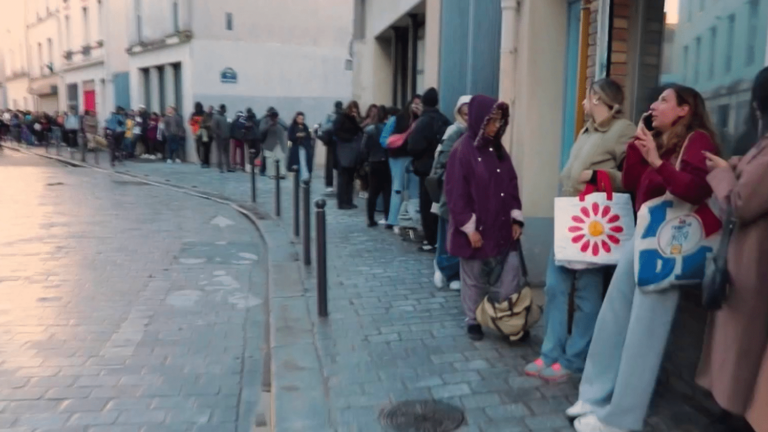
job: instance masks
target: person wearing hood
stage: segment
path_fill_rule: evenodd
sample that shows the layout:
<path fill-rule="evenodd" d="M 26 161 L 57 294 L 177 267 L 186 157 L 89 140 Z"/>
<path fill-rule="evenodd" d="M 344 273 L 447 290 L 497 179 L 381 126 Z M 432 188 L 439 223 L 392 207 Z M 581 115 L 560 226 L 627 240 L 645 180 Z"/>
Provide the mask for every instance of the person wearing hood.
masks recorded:
<path fill-rule="evenodd" d="M 227 109 L 225 104 L 221 104 L 218 111 L 213 115 L 212 124 L 212 134 L 217 148 L 218 164 L 220 173 L 224 173 L 224 165 L 226 164 L 227 172 L 233 172 L 230 165 L 229 153 L 230 133 L 230 126 L 226 114 Z"/>
<path fill-rule="evenodd" d="M 248 153 L 248 163 L 245 165 L 250 165 L 251 169 L 255 169 L 255 159 L 261 155 L 261 145 L 259 139 L 259 120 L 251 108 L 247 108 L 245 118 L 245 123 L 244 138 Z"/>
<path fill-rule="evenodd" d="M 302 181 L 310 178 L 312 171 L 314 146 L 311 132 L 305 121 L 305 116 L 303 112 L 297 112 L 288 130 L 288 139 L 291 143 L 289 154 L 288 170 L 292 172 L 298 172 Z"/>
<path fill-rule="evenodd" d="M 469 119 L 467 132 L 459 139 L 449 157 L 445 175 L 445 188 L 450 217 L 448 250 L 450 254 L 460 258 L 461 297 L 467 325 L 467 332 L 470 339 L 476 341 L 482 340 L 484 336 L 482 328 L 476 320 L 476 310 L 488 293 L 496 303 L 504 301 L 521 290 L 522 278 L 519 251 L 519 241 L 523 227 L 522 207 L 519 192 L 517 175 L 511 159 L 501 140 L 509 121 L 509 106 L 490 97 L 479 95 L 472 98 L 469 104 Z"/>
<path fill-rule="evenodd" d="M 110 152 L 111 167 L 115 167 L 115 162 L 122 159 L 121 149 L 125 133 L 126 121 L 124 114 L 124 109 L 119 105 L 106 122 L 105 131 Z"/>
<path fill-rule="evenodd" d="M 196 144 L 199 159 L 201 163 L 201 168 L 208 168 L 210 163 L 210 138 L 207 131 L 203 126 L 206 114 L 201 103 L 196 101 L 194 110 L 190 117 L 189 122 Z"/>
<path fill-rule="evenodd" d="M 231 124 L 231 132 L 232 146 L 231 157 L 232 159 L 231 164 L 236 169 L 245 169 L 245 149 L 244 144 L 245 140 L 246 120 L 244 113 L 242 111 L 238 111 L 235 115 L 235 117 Z"/>
<path fill-rule="evenodd" d="M 359 104 L 353 100 L 347 106 L 343 114 L 337 117 L 333 126 L 333 136 L 335 140 L 336 159 L 338 163 L 338 171 L 337 202 L 339 210 L 350 210 L 358 207 L 353 202 L 354 177 L 357 167 L 360 145 L 363 131 L 359 123 Z"/>
<path fill-rule="evenodd" d="M 437 189 L 432 197 L 433 191 L 428 192 L 432 200 L 437 202 L 438 228 L 437 236 L 436 255 L 434 262 L 435 272 L 434 281 L 436 288 L 442 288 L 447 284 L 451 290 L 460 290 L 461 286 L 460 279 L 460 262 L 458 258 L 449 254 L 447 248 L 447 232 L 449 221 L 449 213 L 444 190 L 442 186 L 445 176 L 446 166 L 451 152 L 456 142 L 466 131 L 467 127 L 469 103 L 472 96 L 466 95 L 459 98 L 454 110 L 455 123 L 446 130 L 441 143 L 436 150 L 435 157 L 430 177 L 435 180 Z"/>
<path fill-rule="evenodd" d="M 423 95 L 422 102 L 424 107 L 419 120 L 414 126 L 412 131 L 407 140 L 407 148 L 409 155 L 413 158 L 412 165 L 413 173 L 418 177 L 419 187 L 419 205 L 422 227 L 425 238 L 420 250 L 424 252 L 434 252 L 438 234 L 438 216 L 431 212 L 432 200 L 426 187 L 426 180 L 430 173 L 434 163 L 435 153 L 446 131 L 451 124 L 450 120 L 438 110 L 439 98 L 438 91 L 434 88 L 430 88 Z"/>
<path fill-rule="evenodd" d="M 277 110 L 271 107 L 266 116 L 260 121 L 259 132 L 262 139 L 263 145 L 264 162 L 266 165 L 266 172 L 271 179 L 277 176 L 275 165 L 275 160 L 281 160 L 281 168 L 280 179 L 285 178 L 285 158 L 288 153 L 287 142 L 287 135 L 288 125 L 281 119 Z"/>

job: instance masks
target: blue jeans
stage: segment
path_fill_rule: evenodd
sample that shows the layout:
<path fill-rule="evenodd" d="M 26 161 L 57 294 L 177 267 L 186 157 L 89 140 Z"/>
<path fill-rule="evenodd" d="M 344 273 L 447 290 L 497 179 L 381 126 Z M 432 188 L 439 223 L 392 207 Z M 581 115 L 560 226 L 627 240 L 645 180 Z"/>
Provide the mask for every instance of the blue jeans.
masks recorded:
<path fill-rule="evenodd" d="M 634 247 L 627 244 L 627 249 L 620 259 L 599 315 L 579 391 L 579 399 L 594 407 L 596 416 L 604 423 L 612 427 L 629 430 L 642 430 L 646 414 L 649 407 L 678 304 L 680 291 L 676 289 L 647 293 L 637 289 L 634 272 Z"/>
<path fill-rule="evenodd" d="M 407 157 L 402 157 L 400 158 L 390 158 L 389 162 L 392 178 L 392 191 L 390 203 L 390 208 L 387 223 L 393 226 L 399 226 L 399 214 L 402 206 L 403 198 L 403 191 L 405 190 L 406 182 L 406 168 L 413 158 Z M 416 186 L 418 188 L 418 182 Z"/>
<path fill-rule="evenodd" d="M 182 137 L 174 135 L 168 135 L 168 159 L 172 160 L 179 158 L 180 149 L 182 140 Z"/>
<path fill-rule="evenodd" d="M 546 300 L 545 313 L 546 333 L 541 351 L 541 357 L 548 366 L 559 362 L 563 368 L 579 374 L 584 368 L 595 326 L 602 303 L 604 271 L 600 268 L 577 271 L 555 265 L 554 254 L 551 254 L 548 265 L 545 290 Z M 575 306 L 571 334 L 568 334 L 568 307 L 571 288 L 575 288 L 574 295 Z"/>
<path fill-rule="evenodd" d="M 436 258 L 435 258 L 437 267 L 439 270 L 449 283 L 460 279 L 460 259 L 449 254 L 447 250 L 448 233 L 447 235 L 448 220 L 441 217 L 440 216 L 438 224 L 438 230 Z"/>

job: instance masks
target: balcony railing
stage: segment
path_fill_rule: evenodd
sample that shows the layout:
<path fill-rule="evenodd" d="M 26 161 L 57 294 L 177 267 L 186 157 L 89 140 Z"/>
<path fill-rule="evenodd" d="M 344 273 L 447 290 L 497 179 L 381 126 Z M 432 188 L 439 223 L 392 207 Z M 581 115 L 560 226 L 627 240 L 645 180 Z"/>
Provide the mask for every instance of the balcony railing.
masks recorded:
<path fill-rule="evenodd" d="M 64 64 L 63 67 L 66 68 L 78 65 L 79 64 L 98 60 L 102 58 L 104 50 L 103 45 L 103 41 L 100 40 L 92 44 L 81 46 L 79 50 L 76 51 L 72 50 L 68 50 L 63 53 Z"/>

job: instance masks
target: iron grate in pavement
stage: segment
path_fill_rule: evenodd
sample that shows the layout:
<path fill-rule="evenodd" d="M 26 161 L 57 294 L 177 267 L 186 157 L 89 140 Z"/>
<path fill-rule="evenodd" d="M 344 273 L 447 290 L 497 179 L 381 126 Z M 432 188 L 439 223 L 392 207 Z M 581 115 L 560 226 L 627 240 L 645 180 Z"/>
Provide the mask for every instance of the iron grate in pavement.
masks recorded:
<path fill-rule="evenodd" d="M 465 416 L 463 410 L 448 403 L 432 400 L 411 400 L 398 403 L 381 411 L 379 418 L 382 424 L 393 432 L 450 432 L 458 430 L 465 423 Z"/>

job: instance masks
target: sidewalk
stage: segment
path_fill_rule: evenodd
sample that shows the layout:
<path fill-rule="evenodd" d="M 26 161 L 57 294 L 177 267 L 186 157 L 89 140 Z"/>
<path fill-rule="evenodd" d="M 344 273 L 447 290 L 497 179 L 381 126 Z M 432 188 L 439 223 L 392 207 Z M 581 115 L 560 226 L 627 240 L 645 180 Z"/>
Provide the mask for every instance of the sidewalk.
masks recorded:
<path fill-rule="evenodd" d="M 404 242 L 387 230 L 366 228 L 362 207 L 355 211 L 338 211 L 332 198 L 327 208 L 329 300 L 330 318 L 321 320 L 316 315 L 314 271 L 300 264 L 300 246 L 292 242 L 292 179 L 282 181 L 283 219 L 263 218 L 257 223 L 269 246 L 273 431 L 354 432 L 386 431 L 379 421 L 379 412 L 396 402 L 435 398 L 463 408 L 467 421 L 460 431 L 531 431 L 554 432 L 573 430 L 562 413 L 577 397 L 578 378 L 554 386 L 522 375 L 523 366 L 537 357 L 543 329 L 538 325 L 530 342 L 513 346 L 490 334 L 481 342 L 472 342 L 466 337 L 458 292 L 435 289 L 432 283 L 432 256 L 416 251 L 416 244 Z M 705 431 L 712 405 L 692 383 L 702 331 L 689 323 L 700 319 L 699 313 L 684 306 L 678 318 L 646 431 Z M 115 171 L 242 202 L 250 201 L 250 176 L 242 173 L 219 174 L 216 169 L 204 170 L 192 164 L 132 162 L 116 167 Z M 257 208 L 264 213 L 273 213 L 274 181 L 259 177 Z M 312 184 L 313 199 L 321 196 L 325 186 L 317 175 Z M 106 154 L 102 154 L 100 167 L 109 169 Z"/>

